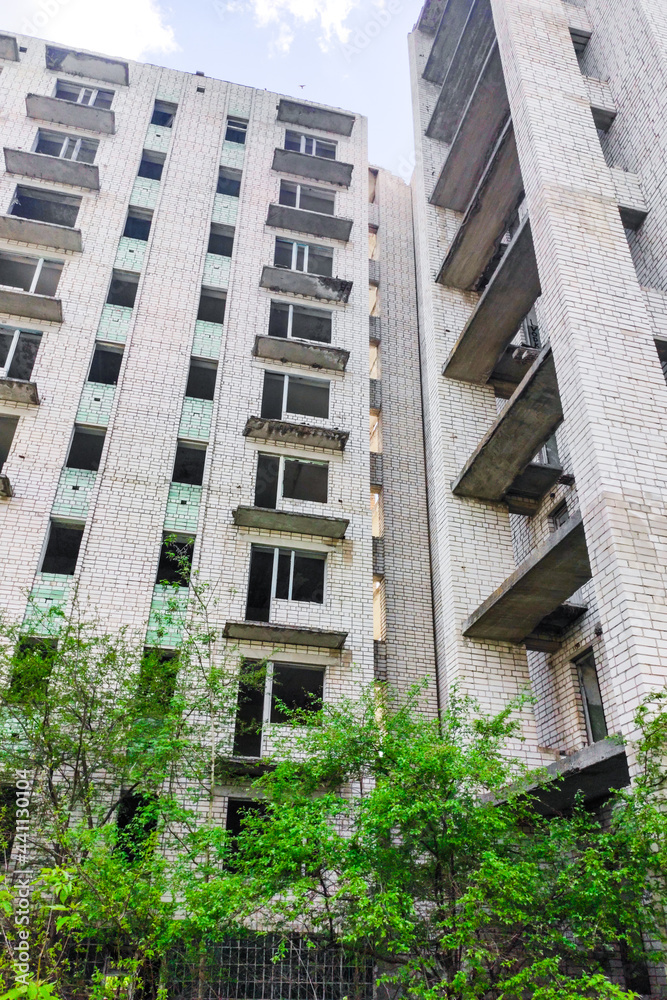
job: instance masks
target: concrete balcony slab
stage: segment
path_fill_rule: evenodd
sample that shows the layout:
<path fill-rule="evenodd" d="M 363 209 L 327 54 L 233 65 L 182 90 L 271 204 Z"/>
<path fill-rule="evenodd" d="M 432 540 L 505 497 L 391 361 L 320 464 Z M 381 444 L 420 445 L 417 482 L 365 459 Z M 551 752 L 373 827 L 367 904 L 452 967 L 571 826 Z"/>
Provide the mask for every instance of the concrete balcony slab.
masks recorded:
<path fill-rule="evenodd" d="M 36 383 L 29 381 L 5 378 L 0 379 L 0 380 L 0 400 L 32 405 L 39 405 L 40 402 Z"/>
<path fill-rule="evenodd" d="M 582 519 L 579 513 L 555 532 L 546 543 L 534 551 L 517 569 L 463 624 L 463 633 L 467 638 L 521 644 L 536 629 L 545 617 L 553 612 L 591 578 L 591 572 Z"/>
<path fill-rule="evenodd" d="M 254 344 L 252 352 L 253 356 L 272 361 L 276 361 L 286 364 L 302 365 L 316 369 L 344 372 L 348 363 L 350 351 L 324 344 L 317 344 L 294 339 L 257 335 Z"/>
<path fill-rule="evenodd" d="M 7 172 L 33 178 L 85 188 L 91 190 L 99 190 L 99 170 L 97 165 L 84 163 L 39 153 L 11 149 L 4 147 L 5 164 Z"/>
<path fill-rule="evenodd" d="M 0 58 L 10 61 L 19 61 L 19 52 L 17 39 L 13 36 L 2 34 L 0 37 Z"/>
<path fill-rule="evenodd" d="M 354 165 L 322 157 L 313 156 L 295 151 L 276 148 L 274 154 L 272 167 L 274 171 L 327 182 L 346 187 L 350 186 Z"/>
<path fill-rule="evenodd" d="M 493 387 L 496 397 L 506 399 L 511 397 L 540 353 L 539 349 L 520 345 L 510 344 L 500 356 L 487 383 Z"/>
<path fill-rule="evenodd" d="M 417 24 L 417 29 L 427 35 L 434 35 L 442 18 L 443 12 L 448 0 L 426 0 L 421 10 Z"/>
<path fill-rule="evenodd" d="M 266 224 L 272 227 L 328 238 L 348 243 L 353 223 L 351 220 L 277 204 L 270 204 Z"/>
<path fill-rule="evenodd" d="M 536 513 L 541 501 L 548 491 L 552 489 L 563 474 L 563 470 L 560 466 L 531 462 L 513 481 L 505 496 L 505 501 L 510 512 L 526 516 L 532 516 Z"/>
<path fill-rule="evenodd" d="M 608 131 L 616 117 L 617 111 L 608 81 L 585 76 L 584 80 L 591 105 L 591 110 L 596 127 L 603 132 Z"/>
<path fill-rule="evenodd" d="M 345 533 L 349 523 L 348 519 L 314 515 L 302 513 L 255 507 L 239 507 L 233 511 L 234 524 L 238 526 L 284 532 L 304 534 L 335 539 L 341 539 L 345 537 Z"/>
<path fill-rule="evenodd" d="M 297 424 L 281 420 L 250 416 L 243 431 L 244 436 L 253 439 L 280 442 L 288 444 L 299 444 L 310 447 L 332 451 L 344 451 L 349 436 L 349 432 L 304 424 Z"/>
<path fill-rule="evenodd" d="M 577 795 L 582 795 L 584 803 L 592 805 L 606 798 L 612 791 L 629 785 L 630 777 L 625 748 L 619 739 L 611 737 L 592 744 L 549 765 L 546 770 L 556 781 L 546 787 L 529 789 L 534 798 L 534 808 L 543 815 L 561 814 L 573 806 Z"/>
<path fill-rule="evenodd" d="M 258 642 L 270 645 L 273 650 L 283 645 L 309 646 L 314 648 L 337 649 L 342 649 L 349 633 L 311 628 L 303 628 L 258 622 L 247 622 L 227 622 L 223 631 L 223 637 L 230 639 Z"/>
<path fill-rule="evenodd" d="M 471 9 L 471 0 L 446 0 L 440 6 L 440 15 L 438 21 L 434 26 L 434 40 L 423 73 L 423 77 L 430 82 L 442 85 L 459 43 Z"/>
<path fill-rule="evenodd" d="M 281 98 L 279 102 L 277 118 L 278 121 L 335 133 L 349 137 L 352 133 L 355 122 L 355 116 L 329 109 Z"/>
<path fill-rule="evenodd" d="M 81 76 L 92 79 L 123 86 L 129 86 L 129 67 L 128 63 L 106 57 L 101 55 L 47 45 L 45 52 L 46 68 L 75 76 Z"/>
<path fill-rule="evenodd" d="M 260 281 L 261 287 L 280 292 L 328 301 L 347 303 L 352 289 L 353 282 L 334 277 L 328 277 L 266 265 L 263 269 Z"/>
<path fill-rule="evenodd" d="M 61 323 L 63 318 L 61 300 L 53 297 L 26 292 L 19 289 L 12 289 L 0 286 L 0 312 L 40 320 Z"/>
<path fill-rule="evenodd" d="M 65 250 L 82 252 L 82 238 L 80 230 L 12 215 L 0 215 L 0 238 Z"/>
<path fill-rule="evenodd" d="M 115 134 L 115 116 L 113 111 L 75 103 L 48 96 L 29 93 L 26 97 L 26 114 L 31 118 L 75 127 L 107 134 Z"/>
<path fill-rule="evenodd" d="M 552 612 L 544 617 L 536 627 L 524 641 L 527 650 L 543 652 L 554 652 L 560 649 L 564 635 L 570 627 L 578 621 L 588 610 L 587 606 L 575 604 L 568 601 L 560 605 Z"/>

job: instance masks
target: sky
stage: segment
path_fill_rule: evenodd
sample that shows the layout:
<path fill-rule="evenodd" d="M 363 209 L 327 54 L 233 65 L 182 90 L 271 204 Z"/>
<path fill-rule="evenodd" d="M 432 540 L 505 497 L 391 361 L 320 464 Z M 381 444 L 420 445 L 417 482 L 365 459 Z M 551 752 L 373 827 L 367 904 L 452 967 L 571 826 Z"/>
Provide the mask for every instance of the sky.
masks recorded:
<path fill-rule="evenodd" d="M 417 19 L 423 0 L 163 0 L 0 0 L 0 31 L 15 31 L 83 48 L 206 75 L 348 109 L 369 116 L 370 161 L 408 179 L 412 171 L 413 151 L 407 47 L 406 37 Z"/>

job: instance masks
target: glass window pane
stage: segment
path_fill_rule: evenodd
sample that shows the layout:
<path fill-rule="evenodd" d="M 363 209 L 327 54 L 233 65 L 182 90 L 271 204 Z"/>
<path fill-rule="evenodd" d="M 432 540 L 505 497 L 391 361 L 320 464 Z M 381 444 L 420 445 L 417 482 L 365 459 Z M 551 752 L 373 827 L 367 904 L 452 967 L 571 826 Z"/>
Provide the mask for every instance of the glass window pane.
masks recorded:
<path fill-rule="evenodd" d="M 274 259 L 274 266 L 291 269 L 292 265 L 292 250 L 293 244 L 289 241 L 281 239 L 276 239 Z"/>
<path fill-rule="evenodd" d="M 287 150 L 300 151 L 301 147 L 301 137 L 298 133 L 291 131 L 286 131 L 284 148 Z"/>
<path fill-rule="evenodd" d="M 266 680 L 266 666 L 261 662 L 243 661 L 242 675 L 239 685 L 233 751 L 234 755 L 256 757 L 261 756 L 261 747 L 265 684 Z"/>
<path fill-rule="evenodd" d="M 82 140 L 77 157 L 77 160 L 84 163 L 93 164 L 97 150 L 97 143 L 91 140 Z"/>
<path fill-rule="evenodd" d="M 314 146 L 312 137 L 304 137 L 304 152 L 312 156 L 314 152 Z"/>
<path fill-rule="evenodd" d="M 49 262 L 45 261 L 40 274 L 35 291 L 38 294 L 50 296 L 55 296 L 63 266 L 60 262 Z"/>
<path fill-rule="evenodd" d="M 270 419 L 278 419 L 282 418 L 283 408 L 284 376 L 270 372 L 265 372 L 264 379 L 261 412 L 262 417 Z"/>
<path fill-rule="evenodd" d="M 270 310 L 269 327 L 268 332 L 270 336 L 286 338 L 288 333 L 289 311 L 289 306 L 282 303 L 272 302 Z"/>
<path fill-rule="evenodd" d="M 251 552 L 251 556 L 248 591 L 245 619 L 251 621 L 269 621 L 274 554 L 274 550 L 253 546 Z"/>
<path fill-rule="evenodd" d="M 64 141 L 64 137 L 57 137 L 54 135 L 45 135 L 40 132 L 35 150 L 38 153 L 59 157 L 61 153 Z"/>
<path fill-rule="evenodd" d="M 41 341 L 41 334 L 21 333 L 18 342 L 8 373 L 8 377 L 23 380 L 29 380 L 33 369 L 34 363 Z"/>
<path fill-rule="evenodd" d="M 317 140 L 315 146 L 315 151 L 316 155 L 322 157 L 330 159 L 335 159 L 336 153 L 336 145 L 322 140 Z"/>
<path fill-rule="evenodd" d="M 293 413 L 311 416 L 328 418 L 329 412 L 329 384 L 304 378 L 289 376 L 287 403 L 287 410 Z"/>
<path fill-rule="evenodd" d="M 333 250 L 324 247 L 310 246 L 309 251 L 309 264 L 308 269 L 310 273 L 331 277 L 333 273 Z"/>
<path fill-rule="evenodd" d="M 4 256 L 0 256 L 0 285 L 3 285 L 28 291 L 31 286 L 37 263 L 34 259 L 29 261 Z"/>
<path fill-rule="evenodd" d="M 279 204 L 296 208 L 297 198 L 297 185 L 294 183 L 286 181 L 281 181 L 279 197 Z"/>
<path fill-rule="evenodd" d="M 285 459 L 285 463 L 283 483 L 283 496 L 290 499 L 307 500 L 323 503 L 327 503 L 328 465 L 324 463 L 318 464 Z"/>
<path fill-rule="evenodd" d="M 321 310 L 311 309 L 295 305 L 293 312 L 292 337 L 326 343 L 330 343 L 332 336 L 332 314 Z"/>
<path fill-rule="evenodd" d="M 324 591 L 324 572 L 325 564 L 324 557 L 319 557 L 315 555 L 302 555 L 297 552 L 294 558 L 294 567 L 292 589 L 292 600 L 323 604 Z"/>
<path fill-rule="evenodd" d="M 113 92 L 100 90 L 97 94 L 93 103 L 95 107 L 109 109 L 111 106 L 113 98 Z"/>
<path fill-rule="evenodd" d="M 304 271 L 306 268 L 306 247 L 302 245 L 297 245 L 296 261 L 295 268 L 298 271 Z"/>
<path fill-rule="evenodd" d="M 290 720 L 290 713 L 299 712 L 314 714 L 322 708 L 324 671 L 288 664 L 275 664 L 273 669 L 272 695 L 270 719 L 272 723 L 283 723 Z"/>
<path fill-rule="evenodd" d="M 254 506 L 271 509 L 275 509 L 277 501 L 277 491 L 280 461 L 278 457 L 260 454 L 258 457 Z"/>
<path fill-rule="evenodd" d="M 59 82 L 57 83 L 55 95 L 56 98 L 73 102 L 77 102 L 81 91 L 80 87 Z"/>
<path fill-rule="evenodd" d="M 608 734 L 604 711 L 595 662 L 593 654 L 589 653 L 577 662 L 577 667 L 580 679 L 587 717 L 590 727 L 590 734 L 592 742 L 596 742 L 605 738 Z"/>

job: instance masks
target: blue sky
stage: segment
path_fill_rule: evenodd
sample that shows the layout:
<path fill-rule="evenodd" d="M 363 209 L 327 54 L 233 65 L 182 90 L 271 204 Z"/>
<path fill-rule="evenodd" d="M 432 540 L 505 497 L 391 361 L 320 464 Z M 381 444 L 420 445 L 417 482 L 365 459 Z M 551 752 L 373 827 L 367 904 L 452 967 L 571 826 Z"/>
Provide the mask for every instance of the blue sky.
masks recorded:
<path fill-rule="evenodd" d="M 10 0 L 0 0 L 0 30 L 13 30 L 87 48 L 185 70 L 287 94 L 360 112 L 369 117 L 370 160 L 409 179 L 413 150 L 406 37 L 418 17 L 422 0 L 170 0 Z"/>

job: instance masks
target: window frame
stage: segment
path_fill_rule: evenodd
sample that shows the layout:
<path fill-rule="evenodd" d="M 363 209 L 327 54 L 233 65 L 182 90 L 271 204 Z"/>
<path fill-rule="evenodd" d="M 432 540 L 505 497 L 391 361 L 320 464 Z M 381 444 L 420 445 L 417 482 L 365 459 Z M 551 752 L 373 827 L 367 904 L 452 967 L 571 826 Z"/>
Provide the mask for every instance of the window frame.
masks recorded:
<path fill-rule="evenodd" d="M 325 460 L 308 459 L 297 456 L 286 455 L 257 451 L 257 463 L 255 471 L 255 482 L 257 481 L 258 467 L 259 460 L 262 455 L 272 459 L 277 459 L 279 463 L 276 487 L 276 503 L 282 500 L 292 501 L 298 503 L 316 503 L 320 505 L 329 503 L 330 485 L 329 472 L 331 464 L 329 461 Z M 311 500 L 301 500 L 291 497 L 285 497 L 283 490 L 284 484 L 285 462 L 297 462 L 306 465 L 324 466 L 327 470 L 327 480 L 326 487 L 327 497 L 325 501 Z"/>
<path fill-rule="evenodd" d="M 275 419 L 285 419 L 285 414 L 292 414 L 309 419 L 331 420 L 331 398 L 332 380 L 323 378 L 315 378 L 309 375 L 294 374 L 294 373 L 279 372 L 272 369 L 264 369 L 264 375 L 269 374 L 283 378 L 283 383 L 281 407 L 281 416 Z M 320 388 L 327 388 L 327 417 L 318 417 L 292 410 L 288 408 L 288 400 L 290 379 L 297 381 L 313 383 Z M 262 403 L 264 392 L 264 380 L 262 386 Z"/>
<path fill-rule="evenodd" d="M 104 88 L 94 88 L 79 84 L 72 81 L 58 79 L 56 82 L 53 95 L 55 99 L 65 101 L 69 103 L 78 104 L 83 106 L 98 107 L 95 103 L 99 94 L 107 94 L 111 96 L 111 100 L 109 104 L 109 108 L 104 108 L 100 106 L 103 110 L 109 110 L 115 96 L 115 91 Z M 79 94 L 76 101 L 72 101 L 67 98 L 57 97 L 57 91 L 60 86 L 79 89 Z M 82 100 L 86 94 L 90 95 L 88 100 Z"/>
<path fill-rule="evenodd" d="M 270 610 L 276 600 L 287 601 L 299 604 L 316 604 L 322 607 L 326 605 L 328 596 L 327 577 L 327 569 L 328 553 L 304 549 L 295 549 L 284 546 L 260 545 L 251 546 L 251 560 L 253 550 L 273 551 L 273 561 L 270 594 Z M 312 601 L 297 601 L 292 596 L 294 580 L 294 563 L 296 555 L 314 558 L 324 563 L 323 582 L 322 592 L 323 596 L 322 602 Z M 288 585 L 288 598 L 277 598 L 276 593 L 278 578 L 279 559 L 281 551 L 290 553 L 290 571 Z"/>
<path fill-rule="evenodd" d="M 333 332 L 334 320 L 333 322 L 334 310 L 319 309 L 308 305 L 303 305 L 299 303 L 288 302 L 277 299 L 272 299 L 270 304 L 288 308 L 287 332 L 285 339 L 293 339 L 298 342 L 311 344 L 326 345 L 333 344 L 334 339 Z M 318 340 L 302 337 L 294 336 L 293 332 L 294 322 L 294 313 L 295 309 L 326 314 L 330 318 L 331 324 L 331 334 L 329 340 Z"/>
<path fill-rule="evenodd" d="M 29 255 L 4 251 L 0 251 L 0 260 L 5 259 L 15 260 L 21 263 L 33 263 L 36 265 L 32 280 L 29 289 L 25 289 L 18 285 L 14 285 L 0 286 L 15 289 L 23 292 L 27 294 L 38 294 L 42 295 L 45 293 L 37 293 L 35 290 L 39 282 L 43 268 L 45 264 L 56 264 L 60 265 L 58 284 L 60 280 L 64 266 L 64 261 L 48 257 L 33 257 Z M 51 298 L 55 298 L 55 296 L 45 296 Z"/>
<path fill-rule="evenodd" d="M 598 668 L 593 649 L 589 648 L 572 661 L 575 668 L 582 705 L 585 729 L 589 745 L 592 746 L 596 743 L 601 742 L 609 737 L 609 730 L 600 683 Z M 590 714 L 589 703 L 582 672 L 582 665 L 592 665 L 600 699 L 600 707 L 605 730 L 605 735 L 595 740 Z"/>
<path fill-rule="evenodd" d="M 44 332 L 40 331 L 25 330 L 18 328 L 14 328 L 10 326 L 0 325 L 0 333 L 8 333 L 12 332 L 12 339 L 4 366 L 0 364 L 0 379 L 9 379 L 8 373 L 11 367 L 21 335 L 26 334 L 42 337 Z M 15 380 L 19 382 L 24 380 Z M 41 347 L 41 341 L 39 346 Z"/>
<path fill-rule="evenodd" d="M 306 134 L 287 129 L 285 133 L 284 143 L 287 143 L 289 136 L 298 137 L 300 146 L 299 150 L 293 150 L 301 153 L 305 155 L 314 156 L 324 159 L 337 160 L 338 145 L 334 140 L 322 139 L 316 136 Z M 317 151 L 318 143 L 327 146 L 333 149 L 334 157 L 321 156 Z M 290 149 L 285 144 L 284 149 Z M 310 143 L 311 149 L 307 148 Z"/>
<path fill-rule="evenodd" d="M 326 217 L 331 217 L 335 216 L 335 197 L 336 193 L 333 189 L 322 188 L 309 184 L 303 184 L 300 182 L 281 179 L 279 189 L 278 204 L 288 207 L 293 207 L 302 211 L 306 211 Z M 312 192 L 318 195 L 331 195 L 332 201 L 332 209 L 330 213 L 324 212 L 319 212 L 315 209 L 311 208 L 302 208 L 301 203 L 302 193 L 304 189 L 308 192 Z M 290 206 L 281 200 L 284 186 L 290 185 L 296 188 L 295 199 L 295 206 Z"/>
<path fill-rule="evenodd" d="M 249 119 L 244 119 L 240 117 L 228 115 L 226 121 L 224 141 L 233 143 L 239 145 L 245 146 L 246 144 L 248 133 Z M 240 141 L 236 139 L 231 139 L 227 136 L 230 130 L 243 134 L 243 139 Z"/>
<path fill-rule="evenodd" d="M 273 691 L 276 668 L 283 666 L 316 671 L 322 674 L 322 704 L 325 704 L 327 697 L 327 666 L 316 664 L 297 663 L 292 661 L 270 660 L 266 662 L 266 674 L 264 687 L 260 742 L 260 757 L 264 757 L 267 751 L 267 743 L 273 728 L 284 728 L 288 723 L 272 722 Z"/>
<path fill-rule="evenodd" d="M 317 272 L 311 272 L 308 267 L 311 248 L 321 251 L 326 251 L 331 254 L 332 268 L 332 275 L 334 272 L 334 248 L 315 244 L 311 244 L 283 237 L 276 237 L 276 250 L 278 244 L 291 244 L 292 249 L 291 258 L 291 263 L 289 268 L 279 265 L 273 265 L 282 269 L 302 273 L 317 274 Z M 300 250 L 303 252 L 303 268 L 298 267 L 299 255 Z M 275 259 L 275 249 L 274 251 L 274 261 Z"/>
<path fill-rule="evenodd" d="M 39 155 L 51 156 L 53 158 L 65 159 L 73 162 L 88 162 L 79 160 L 79 154 L 83 143 L 88 143 L 94 147 L 94 155 L 90 163 L 94 163 L 95 157 L 99 148 L 99 141 L 85 136 L 78 137 L 45 129 L 38 128 L 33 144 L 32 152 L 36 152 Z M 42 139 L 54 142 L 61 141 L 61 147 L 60 151 L 57 155 L 46 153 L 38 153 L 37 147 Z M 73 150 L 71 155 L 67 155 L 71 144 L 73 144 Z"/>

